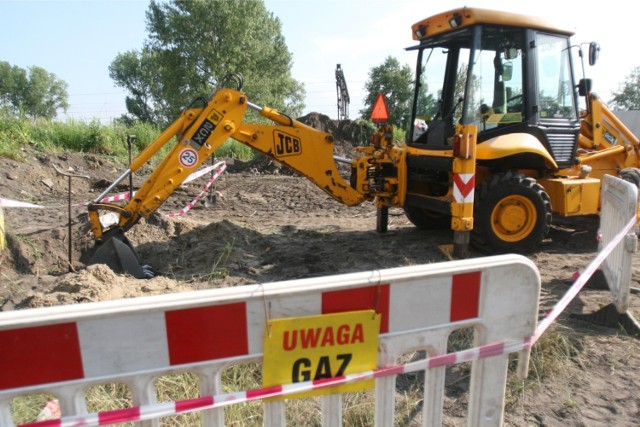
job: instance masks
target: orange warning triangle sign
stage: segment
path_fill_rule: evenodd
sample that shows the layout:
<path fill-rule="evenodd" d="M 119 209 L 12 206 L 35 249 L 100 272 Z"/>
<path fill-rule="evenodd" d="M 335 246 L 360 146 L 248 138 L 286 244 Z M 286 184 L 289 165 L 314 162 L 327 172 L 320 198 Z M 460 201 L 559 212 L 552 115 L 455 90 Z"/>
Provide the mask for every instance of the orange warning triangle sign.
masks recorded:
<path fill-rule="evenodd" d="M 376 122 L 384 122 L 388 121 L 389 117 L 389 112 L 386 99 L 382 93 L 379 93 L 374 103 L 371 114 L 371 121 L 375 123 Z"/>

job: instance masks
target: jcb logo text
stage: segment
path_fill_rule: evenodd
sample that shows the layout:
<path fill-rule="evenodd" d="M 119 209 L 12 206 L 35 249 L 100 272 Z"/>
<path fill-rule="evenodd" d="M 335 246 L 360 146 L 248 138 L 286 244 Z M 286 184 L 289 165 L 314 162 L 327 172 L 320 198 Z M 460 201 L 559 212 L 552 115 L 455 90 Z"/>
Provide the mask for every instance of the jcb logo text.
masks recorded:
<path fill-rule="evenodd" d="M 209 121 L 205 119 L 201 125 L 194 134 L 191 141 L 191 145 L 198 150 L 204 145 L 211 134 L 215 129 L 215 125 Z"/>
<path fill-rule="evenodd" d="M 302 147 L 300 139 L 292 135 L 291 135 L 277 131 L 274 131 L 274 153 L 276 157 L 281 157 L 301 154 L 302 150 Z"/>

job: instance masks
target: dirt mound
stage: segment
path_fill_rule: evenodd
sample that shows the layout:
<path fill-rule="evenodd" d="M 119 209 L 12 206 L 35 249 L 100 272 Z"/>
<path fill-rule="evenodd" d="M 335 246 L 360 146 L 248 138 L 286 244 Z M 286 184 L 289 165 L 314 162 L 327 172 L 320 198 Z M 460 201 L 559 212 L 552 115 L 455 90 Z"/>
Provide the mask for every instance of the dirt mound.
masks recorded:
<path fill-rule="evenodd" d="M 301 122 L 321 131 L 333 134 L 337 144 L 342 145 L 346 143 L 352 146 L 366 145 L 372 132 L 373 128 L 371 124 L 361 120 L 351 121 L 353 120 L 335 120 L 325 115 L 318 113 L 310 113 L 298 119 Z"/>

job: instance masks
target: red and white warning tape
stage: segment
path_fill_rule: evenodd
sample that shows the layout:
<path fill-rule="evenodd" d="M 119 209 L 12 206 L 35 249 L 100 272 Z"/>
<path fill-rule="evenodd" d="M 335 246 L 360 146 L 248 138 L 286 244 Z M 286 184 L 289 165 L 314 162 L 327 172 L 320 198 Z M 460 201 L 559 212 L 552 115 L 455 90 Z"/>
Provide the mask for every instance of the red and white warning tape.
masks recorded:
<path fill-rule="evenodd" d="M 20 425 L 20 427 L 47 427 L 88 426 L 101 426 L 109 424 L 149 420 L 183 413 L 217 408 L 266 398 L 287 396 L 293 394 L 393 375 L 398 375 L 487 358 L 493 356 L 503 355 L 524 350 L 534 345 L 543 334 L 565 309 L 586 283 L 590 277 L 608 256 L 637 223 L 635 216 L 598 254 L 595 258 L 579 276 L 565 294 L 538 325 L 533 336 L 527 337 L 520 341 L 503 341 L 465 350 L 432 357 L 402 365 L 398 365 L 326 379 L 288 384 L 232 393 L 206 396 L 194 399 L 137 406 L 131 408 L 100 412 L 91 414 L 68 416 L 53 420 L 41 421 Z"/>
<path fill-rule="evenodd" d="M 226 163 L 222 162 L 218 169 L 215 173 L 209 180 L 198 195 L 188 204 L 177 213 L 165 214 L 171 218 L 186 214 L 204 195 L 215 181 L 226 168 Z"/>
<path fill-rule="evenodd" d="M 538 325 L 534 338 L 535 343 L 539 338 L 566 308 L 584 286 L 588 280 L 615 248 L 637 224 L 637 219 L 635 215 L 597 255 L 593 260 L 576 279 L 569 289 L 553 308 Z"/>
<path fill-rule="evenodd" d="M 202 169 L 202 170 L 195 172 L 185 179 L 184 184 L 191 182 L 216 169 L 216 172 L 210 179 L 198 196 L 184 208 L 177 213 L 169 214 L 164 214 L 170 217 L 182 215 L 188 212 L 196 202 L 200 200 L 203 195 L 226 168 L 226 163 L 222 161 L 215 164 Z M 35 209 L 56 208 L 64 206 L 62 205 L 46 206 L 17 201 L 0 197 L 0 208 L 30 208 Z M 100 199 L 100 203 L 107 203 L 128 200 L 131 194 L 127 192 Z M 87 206 L 90 202 L 84 202 L 73 206 L 79 207 Z"/>
<path fill-rule="evenodd" d="M 43 209 L 47 207 L 45 206 L 39 205 L 23 202 L 13 200 L 0 197 L 0 208 L 26 208 Z"/>

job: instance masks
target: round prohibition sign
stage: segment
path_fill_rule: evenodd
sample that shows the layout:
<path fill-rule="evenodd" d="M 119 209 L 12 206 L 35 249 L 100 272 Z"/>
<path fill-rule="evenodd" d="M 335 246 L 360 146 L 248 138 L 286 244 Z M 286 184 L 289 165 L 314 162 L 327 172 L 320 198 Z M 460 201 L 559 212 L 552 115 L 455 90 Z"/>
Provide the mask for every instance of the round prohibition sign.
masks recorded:
<path fill-rule="evenodd" d="M 198 155 L 197 151 L 191 148 L 184 148 L 180 153 L 179 158 L 179 162 L 185 167 L 192 167 L 197 164 L 198 160 Z"/>

